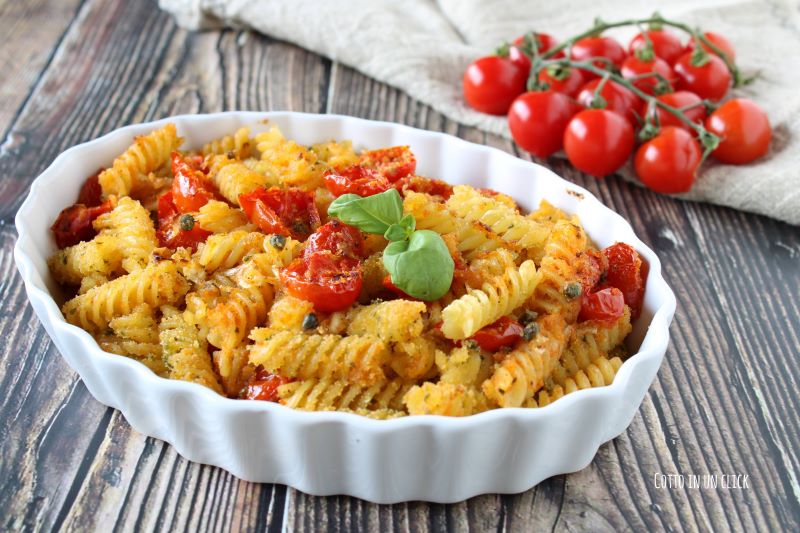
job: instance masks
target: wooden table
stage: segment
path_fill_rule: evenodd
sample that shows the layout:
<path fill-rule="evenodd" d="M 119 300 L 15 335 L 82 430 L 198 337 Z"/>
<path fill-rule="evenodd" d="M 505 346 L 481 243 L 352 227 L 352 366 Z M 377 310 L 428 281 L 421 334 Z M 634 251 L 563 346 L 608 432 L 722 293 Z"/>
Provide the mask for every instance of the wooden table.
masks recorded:
<path fill-rule="evenodd" d="M 520 495 L 484 495 L 455 505 L 403 504 L 383 507 L 348 497 L 314 498 L 284 486 L 246 483 L 217 468 L 189 463 L 163 442 L 133 432 L 120 413 L 97 403 L 61 358 L 29 306 L 11 256 L 16 232 L 12 220 L 32 181 L 62 150 L 127 124 L 176 114 L 230 110 L 289 110 L 344 114 L 393 121 L 445 132 L 514 152 L 509 142 L 454 123 L 394 89 L 298 47 L 247 32 L 230 31 L 190 34 L 180 29 L 150 1 L 36 0 L 25 3 L 0 0 L 0 96 L 0 128 L 5 131 L 0 149 L 0 371 L 0 530 L 68 528 L 75 530 L 152 528 L 196 531 L 260 529 L 483 530 L 800 530 L 800 521 L 800 231 L 772 220 L 712 206 L 676 201 L 611 178 L 601 182 L 577 173 L 558 160 L 544 162 L 557 172 L 585 187 L 629 220 L 639 236 L 658 253 L 679 301 L 666 360 L 628 431 L 602 447 L 591 465 L 578 473 L 555 477 Z M 746 489 L 662 489 L 655 474 L 739 474 L 749 476 Z"/>

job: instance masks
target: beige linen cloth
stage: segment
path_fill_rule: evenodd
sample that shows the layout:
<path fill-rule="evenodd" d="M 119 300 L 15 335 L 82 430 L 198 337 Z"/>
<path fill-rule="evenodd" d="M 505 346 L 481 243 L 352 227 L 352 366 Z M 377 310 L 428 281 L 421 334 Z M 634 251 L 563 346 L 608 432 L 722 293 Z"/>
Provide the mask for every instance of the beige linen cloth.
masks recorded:
<path fill-rule="evenodd" d="M 773 126 L 773 140 L 769 156 L 753 164 L 742 166 L 721 165 L 709 160 L 693 190 L 681 197 L 691 200 L 706 201 L 773 217 L 796 225 L 800 223 L 800 123 L 800 3 L 787 0 L 674 0 L 669 2 L 596 0 L 555 1 L 551 0 L 359 0 L 332 1 L 314 0 L 160 0 L 160 7 L 172 13 L 180 25 L 193 30 L 225 26 L 246 27 L 294 43 L 352 67 L 368 75 L 399 88 L 454 120 L 509 138 L 505 117 L 488 116 L 467 108 L 461 95 L 461 76 L 467 64 L 478 56 L 490 54 L 498 44 L 531 30 L 544 31 L 562 39 L 588 28 L 597 15 L 608 21 L 646 16 L 657 9 L 662 15 L 726 35 L 736 47 L 737 62 L 745 75 L 760 73 L 754 84 L 737 90 L 737 94 L 754 99 L 766 110 Z M 609 33 L 625 42 L 638 30 L 630 27 Z M 621 173 L 631 179 L 630 167 Z"/>

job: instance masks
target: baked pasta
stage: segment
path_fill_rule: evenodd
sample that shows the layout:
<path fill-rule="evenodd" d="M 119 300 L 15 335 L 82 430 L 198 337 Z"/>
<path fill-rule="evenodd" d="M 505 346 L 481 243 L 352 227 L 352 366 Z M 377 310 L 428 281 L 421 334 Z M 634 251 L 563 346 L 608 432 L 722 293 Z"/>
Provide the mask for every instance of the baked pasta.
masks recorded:
<path fill-rule="evenodd" d="M 543 407 L 572 392 L 611 384 L 626 355 L 624 344 L 641 309 L 644 292 L 643 262 L 634 248 L 621 242 L 602 250 L 594 246 L 578 220 L 546 202 L 527 214 L 507 195 L 416 175 L 416 156 L 405 146 L 359 151 L 347 140 L 305 146 L 285 137 L 276 126 L 260 132 L 243 127 L 194 151 L 182 151 L 177 129 L 171 124 L 139 138 L 107 168 L 87 179 L 77 203 L 63 210 L 52 227 L 58 249 L 49 260 L 51 274 L 69 296 L 61 309 L 67 321 L 91 333 L 104 350 L 137 360 L 164 378 L 190 381 L 230 398 L 277 402 L 298 410 L 338 410 L 378 419 L 427 414 L 465 416 L 503 407 Z"/>

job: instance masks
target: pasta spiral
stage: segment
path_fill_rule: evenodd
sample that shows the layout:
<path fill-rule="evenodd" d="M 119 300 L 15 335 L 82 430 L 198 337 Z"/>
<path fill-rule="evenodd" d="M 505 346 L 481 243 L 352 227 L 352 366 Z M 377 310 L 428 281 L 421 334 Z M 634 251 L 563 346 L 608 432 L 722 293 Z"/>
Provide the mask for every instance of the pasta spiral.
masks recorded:
<path fill-rule="evenodd" d="M 163 361 L 157 326 L 152 308 L 143 304 L 133 309 L 131 313 L 114 318 L 108 323 L 113 334 L 105 333 L 97 337 L 98 343 L 103 350 L 132 358 L 144 364 L 158 375 L 166 375 L 167 371 Z"/>
<path fill-rule="evenodd" d="M 230 207 L 226 202 L 212 200 L 200 208 L 199 212 L 194 217 L 196 222 L 204 229 L 213 233 L 228 233 L 237 230 L 245 230 L 250 231 L 255 228 L 250 222 L 246 215 L 242 210 Z"/>
<path fill-rule="evenodd" d="M 421 386 L 416 385 L 407 392 L 404 398 L 404 402 L 410 414 L 415 415 L 429 414 L 460 417 L 475 414 L 489 409 L 486 397 L 476 387 L 439 381 L 440 382 L 425 382 Z"/>
<path fill-rule="evenodd" d="M 188 283 L 178 271 L 174 262 L 164 261 L 96 287 L 66 302 L 62 308 L 67 321 L 90 331 L 104 328 L 112 318 L 129 313 L 137 306 L 144 303 L 154 307 L 175 303 L 188 291 Z"/>
<path fill-rule="evenodd" d="M 213 367 L 206 342 L 200 335 L 196 327 L 186 321 L 182 313 L 174 307 L 165 305 L 162 309 L 162 317 L 159 327 L 159 336 L 165 362 L 169 371 L 171 379 L 177 379 L 201 384 L 221 394 L 222 388 Z"/>
<path fill-rule="evenodd" d="M 271 175 L 250 169 L 243 163 L 230 159 L 225 155 L 211 157 L 209 175 L 224 198 L 238 207 L 240 195 L 249 193 L 261 187 L 267 187 L 278 184 L 278 180 Z"/>
<path fill-rule="evenodd" d="M 288 187 L 297 187 L 307 190 L 312 190 L 317 187 L 323 186 L 322 176 L 327 167 L 323 162 L 319 162 L 316 153 L 293 141 L 286 139 L 277 127 L 273 127 L 267 132 L 258 134 L 255 139 L 262 161 L 266 162 L 271 173 L 279 178 L 281 184 Z"/>
<path fill-rule="evenodd" d="M 386 380 L 382 367 L 388 356 L 386 345 L 376 337 L 355 335 L 346 337 L 335 335 L 307 335 L 289 331 L 271 332 L 257 329 L 252 336 L 257 342 L 250 348 L 250 362 L 255 365 L 262 365 L 266 370 L 283 376 L 302 380 L 309 379 L 345 379 L 363 384 L 372 384 Z"/>
<path fill-rule="evenodd" d="M 212 141 L 204 146 L 202 151 L 203 155 L 207 155 L 211 154 L 220 155 L 226 154 L 230 157 L 238 159 L 245 159 L 250 157 L 252 149 L 252 142 L 250 138 L 250 129 L 246 127 L 241 127 L 232 135 L 227 135 Z"/>
<path fill-rule="evenodd" d="M 543 407 L 559 399 L 565 395 L 579 390 L 610 385 L 622 364 L 622 360 L 618 357 L 611 358 L 601 357 L 592 362 L 584 369 L 579 371 L 571 377 L 566 379 L 564 383 L 549 391 L 544 390 L 539 393 L 537 401 L 532 406 Z"/>
<path fill-rule="evenodd" d="M 422 302 L 399 299 L 384 302 L 380 302 L 364 306 L 355 307 L 348 313 L 349 325 L 347 329 L 347 335 L 374 335 L 386 342 L 403 342 L 420 336 L 424 328 L 423 314 L 426 310 L 426 305 Z"/>
<path fill-rule="evenodd" d="M 125 271 L 132 272 L 145 268 L 157 243 L 155 227 L 149 213 L 139 202 L 128 197 L 119 198 L 118 204 L 113 210 L 98 217 L 93 224 L 95 229 L 99 231 L 101 235 L 111 237 L 120 250 L 122 257 L 121 265 Z"/>
<path fill-rule="evenodd" d="M 427 375 L 434 365 L 436 352 L 437 352 L 436 345 L 432 340 L 426 337 L 416 337 L 404 342 L 396 343 L 392 345 L 390 363 L 391 368 L 401 377 L 405 379 L 419 379 Z"/>
<path fill-rule="evenodd" d="M 205 243 L 198 247 L 197 258 L 200 265 L 210 272 L 233 267 L 240 263 L 246 256 L 254 254 L 262 250 L 265 238 L 264 234 L 257 232 L 248 232 L 243 230 L 209 236 Z"/>
<path fill-rule="evenodd" d="M 78 285 L 82 284 L 84 279 L 90 277 L 95 281 L 103 281 L 121 268 L 122 254 L 114 239 L 99 235 L 90 241 L 81 242 L 58 251 L 48 259 L 48 266 L 55 280 L 60 284 Z"/>
<path fill-rule="evenodd" d="M 221 287 L 221 293 L 215 305 L 207 310 L 207 341 L 225 351 L 231 351 L 242 342 L 254 327 L 264 323 L 273 298 L 274 293 L 271 286 L 267 285 L 260 287 L 244 288 L 236 287 Z"/>
<path fill-rule="evenodd" d="M 471 290 L 465 295 L 452 302 L 442 310 L 442 332 L 449 339 L 463 339 L 471 336 L 483 327 L 510 313 L 525 302 L 533 293 L 539 279 L 534 262 L 527 259 L 518 269 L 513 267 L 507 268 L 503 274 L 484 283 L 481 289 Z"/>
<path fill-rule="evenodd" d="M 293 408 L 312 411 L 347 410 L 357 412 L 396 413 L 404 409 L 402 398 L 413 384 L 398 379 L 367 385 L 331 379 L 309 379 L 281 385 L 278 389 L 280 403 Z"/>
<path fill-rule="evenodd" d="M 551 315 L 538 320 L 540 333 L 530 341 L 524 343 L 509 353 L 497 367 L 492 376 L 482 384 L 483 391 L 492 402 L 501 407 L 519 407 L 536 393 L 543 385 L 545 377 L 549 374 L 557 363 L 566 342 L 568 326 L 560 315 Z"/>
<path fill-rule="evenodd" d="M 119 197 L 130 196 L 135 190 L 140 180 L 169 162 L 172 151 L 177 150 L 182 141 L 177 135 L 175 124 L 169 123 L 162 128 L 147 135 L 136 137 L 134 142 L 122 155 L 115 159 L 111 167 L 100 173 L 98 178 L 102 189 L 103 196 L 115 195 Z"/>

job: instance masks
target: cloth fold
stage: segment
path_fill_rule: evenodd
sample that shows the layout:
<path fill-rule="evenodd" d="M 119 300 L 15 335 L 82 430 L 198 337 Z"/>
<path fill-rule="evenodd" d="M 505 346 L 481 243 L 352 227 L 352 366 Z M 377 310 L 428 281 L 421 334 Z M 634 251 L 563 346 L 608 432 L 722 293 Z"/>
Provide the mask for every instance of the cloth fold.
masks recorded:
<path fill-rule="evenodd" d="M 787 0 L 712 0 L 701 3 L 689 0 L 675 0 L 663 4 L 651 1 L 573 0 L 569 2 L 497 0 L 350 0 L 333 2 L 321 0 L 158 0 L 161 8 L 173 14 L 179 25 L 192 30 L 230 27 L 249 28 L 296 44 L 337 61 L 398 88 L 458 122 L 510 138 L 505 118 L 486 115 L 466 107 L 461 94 L 461 77 L 466 66 L 477 57 L 490 54 L 501 43 L 536 28 L 562 39 L 586 29 L 599 14 L 605 21 L 646 16 L 657 10 L 664 16 L 726 35 L 736 47 L 737 62 L 745 75 L 759 73 L 755 83 L 736 90 L 735 94 L 755 100 L 766 110 L 774 129 L 770 154 L 753 164 L 740 166 L 722 165 L 709 159 L 692 191 L 678 197 L 689 200 L 706 201 L 768 216 L 796 225 L 800 224 L 800 152 L 797 137 L 800 127 L 800 71 L 792 65 L 800 55 L 800 6 Z M 626 28 L 607 32 L 626 43 L 638 29 Z M 619 172 L 626 178 L 636 182 L 630 165 Z"/>

